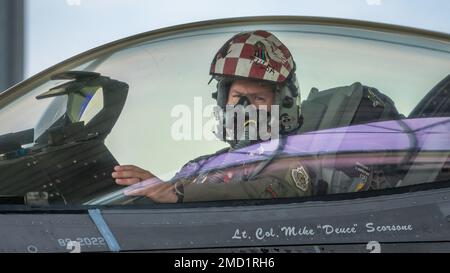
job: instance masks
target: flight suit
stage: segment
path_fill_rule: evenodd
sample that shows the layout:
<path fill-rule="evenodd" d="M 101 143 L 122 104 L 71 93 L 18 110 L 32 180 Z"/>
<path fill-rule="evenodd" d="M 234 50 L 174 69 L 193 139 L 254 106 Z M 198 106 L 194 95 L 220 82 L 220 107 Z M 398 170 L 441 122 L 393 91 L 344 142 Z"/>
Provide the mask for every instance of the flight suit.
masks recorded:
<path fill-rule="evenodd" d="M 196 176 L 185 178 L 178 178 L 171 181 L 178 187 L 180 183 L 183 185 L 183 202 L 234 200 L 259 199 L 288 198 L 310 196 L 318 193 L 321 184 L 312 168 L 303 164 L 298 160 L 292 160 L 286 164 L 277 164 L 273 162 L 256 175 L 252 177 L 251 175 L 261 163 L 251 164 L 243 164 L 232 168 L 197 174 Z M 192 161 L 185 165 L 192 164 L 206 159 L 212 156 L 205 156 Z M 227 150 L 222 150 L 214 155 L 225 152 Z"/>
<path fill-rule="evenodd" d="M 322 166 L 320 157 L 307 160 L 297 157 L 293 157 L 286 159 L 277 159 L 272 162 L 254 176 L 250 175 L 263 163 L 251 164 L 244 164 L 222 170 L 203 173 L 201 172 L 189 178 L 179 177 L 171 181 L 177 185 L 182 184 L 183 188 L 183 202 L 261 199 L 292 198 L 320 195 L 346 193 L 391 188 L 395 187 L 398 178 L 383 174 L 382 169 L 366 166 L 357 162 L 354 166 L 347 166 L 347 170 Z M 222 150 L 215 154 L 201 157 L 190 162 L 187 165 L 211 158 L 215 155 L 228 151 Z"/>

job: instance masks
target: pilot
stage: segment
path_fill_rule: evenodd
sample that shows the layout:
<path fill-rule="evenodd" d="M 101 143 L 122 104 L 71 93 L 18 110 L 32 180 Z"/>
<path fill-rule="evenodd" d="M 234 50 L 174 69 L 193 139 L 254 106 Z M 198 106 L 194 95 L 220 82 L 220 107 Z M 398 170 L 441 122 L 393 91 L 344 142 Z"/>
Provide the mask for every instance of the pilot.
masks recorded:
<path fill-rule="evenodd" d="M 260 163 L 236 168 L 232 171 L 199 173 L 191 178 L 180 175 L 184 169 L 200 164 L 217 155 L 227 153 L 262 142 L 261 135 L 250 139 L 248 130 L 261 127 L 261 119 L 253 120 L 247 116 L 239 121 L 234 114 L 226 114 L 240 106 L 253 106 L 259 116 L 269 116 L 271 121 L 264 120 L 272 137 L 275 129 L 279 134 L 272 141 L 282 144 L 286 136 L 297 132 L 302 122 L 300 110 L 300 95 L 295 72 L 296 65 L 288 48 L 276 37 L 267 31 L 259 30 L 237 34 L 227 41 L 216 54 L 212 62 L 210 70 L 211 80 L 217 80 L 217 91 L 212 95 L 216 99 L 219 112 L 219 126 L 217 136 L 228 143 L 230 147 L 215 154 L 201 157 L 187 163 L 171 181 L 163 181 L 149 171 L 133 165 L 116 166 L 112 175 L 118 185 L 130 186 L 126 191 L 126 195 L 135 196 L 146 196 L 155 202 L 164 203 L 229 200 L 282 198 L 308 196 L 318 192 L 318 180 L 311 168 L 302 164 L 296 159 L 277 167 L 273 164 Z M 236 126 L 240 121 L 245 123 L 243 131 L 240 135 L 230 129 L 230 124 Z"/>

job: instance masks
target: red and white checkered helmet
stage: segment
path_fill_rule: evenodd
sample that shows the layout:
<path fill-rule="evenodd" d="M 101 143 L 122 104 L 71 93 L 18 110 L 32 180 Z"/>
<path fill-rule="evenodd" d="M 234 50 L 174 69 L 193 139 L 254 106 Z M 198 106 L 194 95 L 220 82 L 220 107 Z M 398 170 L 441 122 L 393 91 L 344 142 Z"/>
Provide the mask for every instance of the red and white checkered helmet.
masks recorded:
<path fill-rule="evenodd" d="M 220 76 L 240 78 L 247 78 L 272 82 L 280 84 L 285 82 L 295 71 L 295 66 L 293 58 L 289 50 L 279 39 L 269 32 L 261 30 L 239 33 L 225 43 L 215 56 L 212 62 L 210 70 L 210 74 L 214 76 Z"/>
<path fill-rule="evenodd" d="M 290 52 L 286 46 L 272 34 L 263 30 L 258 30 L 237 34 L 227 41 L 215 55 L 210 68 L 210 74 L 218 81 L 217 86 L 217 91 L 211 95 L 216 100 L 219 107 L 224 111 L 227 102 L 229 89 L 233 81 L 240 79 L 247 79 L 272 83 L 275 93 L 275 105 L 279 105 L 280 113 L 280 133 L 285 134 L 295 132 L 302 124 L 300 104 L 301 99 L 295 71 L 296 65 Z"/>

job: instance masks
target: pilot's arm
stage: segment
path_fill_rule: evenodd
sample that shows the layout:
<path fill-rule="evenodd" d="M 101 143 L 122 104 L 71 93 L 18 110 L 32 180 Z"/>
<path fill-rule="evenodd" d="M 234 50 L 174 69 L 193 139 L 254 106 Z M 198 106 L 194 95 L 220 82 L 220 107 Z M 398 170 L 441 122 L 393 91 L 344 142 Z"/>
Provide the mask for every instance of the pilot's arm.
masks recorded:
<path fill-rule="evenodd" d="M 228 183 L 209 183 L 206 181 L 202 184 L 192 183 L 186 180 L 181 182 L 177 182 L 177 187 L 179 183 L 184 183 L 183 192 L 183 202 L 209 201 L 232 200 L 270 199 L 283 198 L 291 198 L 309 196 L 316 194 L 317 190 L 316 185 L 318 185 L 317 179 L 313 171 L 309 168 L 298 163 L 292 163 L 279 171 L 272 171 L 270 170 L 263 172 L 250 181 L 231 181 Z"/>
<path fill-rule="evenodd" d="M 233 184 L 190 184 L 184 187 L 184 193 L 183 202 L 211 201 L 234 200 L 266 199 L 306 196 L 310 195 L 311 190 L 301 191 L 289 185 L 288 181 L 284 181 L 278 177 L 272 176 L 268 176 L 249 181 Z"/>
<path fill-rule="evenodd" d="M 175 182 L 164 182 L 149 172 L 136 166 L 120 166 L 116 167 L 113 176 L 118 184 L 126 186 L 136 185 L 125 192 L 127 195 L 136 196 L 145 196 L 156 202 L 163 203 L 190 202 L 232 200 L 267 199 L 309 196 L 313 194 L 314 176 L 309 169 L 299 164 L 291 164 L 285 170 L 278 172 L 263 172 L 250 181 L 235 181 L 230 183 L 195 183 L 195 179 L 179 179 Z"/>

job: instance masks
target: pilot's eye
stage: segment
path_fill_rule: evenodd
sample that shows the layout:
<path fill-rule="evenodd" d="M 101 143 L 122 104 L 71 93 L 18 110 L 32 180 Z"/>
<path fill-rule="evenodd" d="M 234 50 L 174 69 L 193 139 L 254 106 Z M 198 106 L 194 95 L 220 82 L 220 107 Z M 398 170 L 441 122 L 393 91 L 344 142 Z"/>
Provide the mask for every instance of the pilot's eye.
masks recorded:
<path fill-rule="evenodd" d="M 257 97 L 254 99 L 258 102 L 265 102 L 266 101 L 264 97 Z"/>

